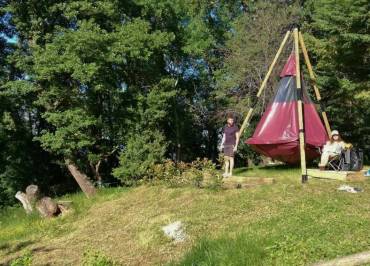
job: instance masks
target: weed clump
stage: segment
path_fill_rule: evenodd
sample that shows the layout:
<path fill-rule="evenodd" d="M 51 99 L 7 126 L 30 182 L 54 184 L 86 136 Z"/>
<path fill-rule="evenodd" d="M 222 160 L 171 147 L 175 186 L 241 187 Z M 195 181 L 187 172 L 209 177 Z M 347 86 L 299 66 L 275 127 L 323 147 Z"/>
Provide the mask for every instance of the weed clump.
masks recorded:
<path fill-rule="evenodd" d="M 85 251 L 83 255 L 82 265 L 85 266 L 118 266 L 119 264 L 115 262 L 110 258 L 102 253 L 102 252 L 90 249 L 89 249 Z"/>

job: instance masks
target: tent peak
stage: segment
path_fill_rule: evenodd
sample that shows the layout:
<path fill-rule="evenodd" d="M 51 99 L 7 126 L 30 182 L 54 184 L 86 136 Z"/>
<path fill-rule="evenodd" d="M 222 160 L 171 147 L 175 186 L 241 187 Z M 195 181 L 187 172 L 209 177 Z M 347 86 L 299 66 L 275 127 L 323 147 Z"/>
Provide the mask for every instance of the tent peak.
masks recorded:
<path fill-rule="evenodd" d="M 292 52 L 289 57 L 283 69 L 280 74 L 281 79 L 282 78 L 288 76 L 296 76 L 296 63 L 295 56 Z"/>

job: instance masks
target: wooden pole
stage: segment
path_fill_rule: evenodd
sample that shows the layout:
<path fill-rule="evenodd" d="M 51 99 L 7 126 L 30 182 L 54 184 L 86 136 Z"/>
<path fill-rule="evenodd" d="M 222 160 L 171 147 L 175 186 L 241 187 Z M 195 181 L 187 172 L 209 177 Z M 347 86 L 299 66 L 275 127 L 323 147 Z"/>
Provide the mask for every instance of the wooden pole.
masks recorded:
<path fill-rule="evenodd" d="M 269 78 L 276 63 L 284 47 L 286 42 L 288 39 L 290 35 L 290 31 L 288 30 L 277 52 L 273 61 L 270 66 L 266 75 L 258 91 L 257 96 L 258 97 L 260 97 L 261 94 L 266 85 Z"/>
<path fill-rule="evenodd" d="M 321 101 L 321 96 L 318 88 L 316 84 L 316 79 L 313 70 L 308 54 L 301 32 L 299 32 L 299 41 L 301 46 L 305 61 L 310 77 L 311 81 L 312 81 L 314 90 L 315 91 L 316 99 L 319 101 Z M 331 137 L 331 130 L 329 122 L 325 111 L 321 107 L 321 112 L 325 126 L 328 136 Z"/>
<path fill-rule="evenodd" d="M 259 98 L 261 95 L 266 85 L 268 80 L 277 61 L 289 37 L 291 33 L 289 30 L 288 30 L 285 35 L 283 40 L 280 45 L 280 46 L 272 62 L 264 79 L 259 89 L 257 94 L 257 98 Z M 241 136 L 245 129 L 249 124 L 249 122 L 252 116 L 254 110 L 255 109 L 251 107 L 248 112 L 246 117 L 243 122 L 243 123 L 239 131 L 239 136 Z"/>
<path fill-rule="evenodd" d="M 241 135 L 247 126 L 249 126 L 249 122 L 252 115 L 254 109 L 252 108 L 250 108 L 244 121 L 243 122 L 243 123 L 239 131 L 239 136 L 241 136 Z"/>
<path fill-rule="evenodd" d="M 299 53 L 299 43 L 298 30 L 296 27 L 293 32 L 294 40 L 295 53 L 296 71 L 296 83 L 298 100 L 297 103 L 298 114 L 299 130 L 299 137 L 300 155 L 301 165 L 302 181 L 303 183 L 307 181 L 306 157 L 305 154 L 305 142 L 304 127 L 303 104 L 302 99 L 303 101 L 303 94 L 301 86 L 300 64 Z"/>

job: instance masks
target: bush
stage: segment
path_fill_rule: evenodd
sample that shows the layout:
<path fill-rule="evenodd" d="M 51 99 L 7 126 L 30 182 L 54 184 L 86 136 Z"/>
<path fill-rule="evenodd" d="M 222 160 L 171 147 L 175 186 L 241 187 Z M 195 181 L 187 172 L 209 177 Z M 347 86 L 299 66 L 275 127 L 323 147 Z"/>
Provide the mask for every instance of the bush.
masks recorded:
<path fill-rule="evenodd" d="M 155 164 L 163 162 L 166 149 L 167 146 L 163 135 L 158 131 L 144 131 L 129 137 L 127 144 L 120 156 L 119 162 L 119 166 L 113 170 L 113 175 L 117 178 L 123 181 L 126 185 L 130 185 L 134 184 L 145 176 L 150 168 L 154 166 Z"/>
<path fill-rule="evenodd" d="M 180 187 L 184 186 L 191 185 L 198 187 L 217 188 L 221 186 L 221 176 L 217 170 L 215 165 L 209 160 L 205 158 L 201 160 L 202 159 L 198 159 L 190 163 L 178 162 L 180 163 L 175 163 L 171 160 L 167 160 L 161 164 L 155 164 L 148 170 L 147 174 L 147 178 L 155 183 L 158 182 L 164 183 L 172 187 Z"/>
<path fill-rule="evenodd" d="M 82 264 L 84 266 L 117 266 L 118 264 L 109 258 L 105 255 L 98 251 L 90 250 L 84 251 Z"/>

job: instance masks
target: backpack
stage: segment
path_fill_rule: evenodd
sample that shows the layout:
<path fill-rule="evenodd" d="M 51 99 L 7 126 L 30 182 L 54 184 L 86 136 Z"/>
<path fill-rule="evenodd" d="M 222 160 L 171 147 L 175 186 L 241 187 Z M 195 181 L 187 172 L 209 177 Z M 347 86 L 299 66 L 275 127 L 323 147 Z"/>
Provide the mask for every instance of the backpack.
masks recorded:
<path fill-rule="evenodd" d="M 350 158 L 350 170 L 353 171 L 359 171 L 363 169 L 363 151 L 360 149 L 351 149 Z"/>

